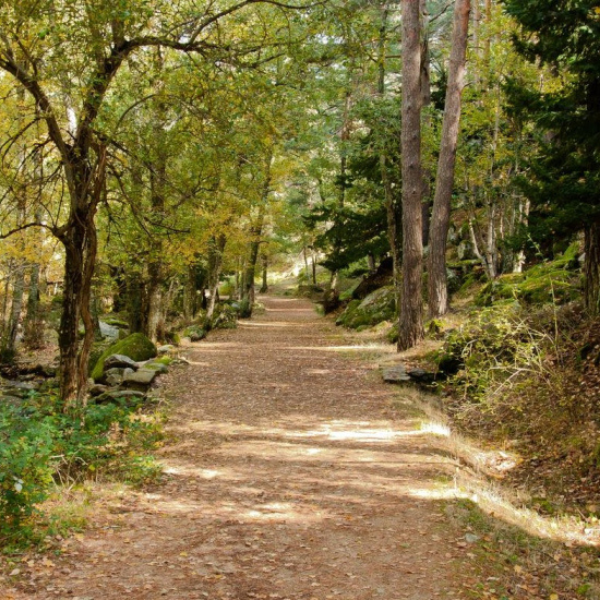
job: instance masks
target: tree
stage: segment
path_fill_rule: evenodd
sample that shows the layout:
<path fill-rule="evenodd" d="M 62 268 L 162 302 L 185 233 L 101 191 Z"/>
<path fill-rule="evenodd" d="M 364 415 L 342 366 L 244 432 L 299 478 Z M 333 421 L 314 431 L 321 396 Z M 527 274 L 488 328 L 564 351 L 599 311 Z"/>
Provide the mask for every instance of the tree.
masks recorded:
<path fill-rule="evenodd" d="M 531 162 L 533 185 L 527 184 L 525 188 L 533 203 L 535 212 L 549 225 L 555 237 L 558 233 L 571 234 L 583 230 L 585 241 L 585 304 L 591 314 L 600 313 L 600 8 L 596 0 L 541 0 L 532 4 L 514 0 L 505 0 L 506 9 L 516 20 L 521 28 L 515 43 L 518 50 L 531 61 L 549 65 L 563 74 L 565 83 L 560 89 L 546 93 L 532 92 L 516 98 L 519 107 L 530 114 L 538 127 L 546 134 L 540 154 Z"/>
<path fill-rule="evenodd" d="M 430 230 L 430 239 L 428 281 L 429 316 L 433 318 L 444 314 L 448 311 L 448 296 L 446 270 L 446 243 L 450 219 L 451 205 L 461 109 L 461 97 L 465 82 L 467 41 L 470 10 L 470 0 L 457 0 L 454 9 L 454 25 L 442 133 Z"/>
<path fill-rule="evenodd" d="M 420 8 L 419 3 L 412 0 L 402 0 L 402 114 L 401 137 L 402 173 L 402 227 L 403 237 L 402 294 L 400 311 L 398 349 L 405 350 L 412 347 L 423 339 L 422 308 L 423 304 L 421 287 L 423 254 L 422 231 L 422 209 L 421 202 L 423 189 L 421 163 L 421 81 Z"/>
<path fill-rule="evenodd" d="M 62 224 L 52 226 L 52 232 L 64 246 L 65 260 L 62 315 L 59 334 L 61 398 L 68 404 L 83 400 L 87 375 L 88 356 L 94 337 L 94 323 L 89 309 L 97 249 L 96 213 L 106 191 L 106 183 L 109 139 L 103 134 L 101 124 L 109 89 L 131 56 L 147 48 L 158 47 L 195 54 L 199 57 L 242 67 L 244 56 L 262 62 L 269 43 L 262 38 L 263 27 L 258 27 L 260 40 L 250 41 L 232 30 L 226 34 L 219 24 L 234 17 L 249 6 L 299 8 L 273 0 L 241 0 L 234 2 L 208 3 L 200 13 L 195 3 L 179 3 L 157 0 L 150 6 L 145 0 L 130 2 L 125 9 L 122 4 L 106 0 L 100 2 L 44 0 L 33 5 L 3 0 L 0 4 L 0 69 L 12 76 L 33 99 L 46 126 L 49 140 L 59 157 L 66 186 L 68 214 Z M 81 343 L 78 334 L 80 319 L 85 325 L 85 335 Z"/>

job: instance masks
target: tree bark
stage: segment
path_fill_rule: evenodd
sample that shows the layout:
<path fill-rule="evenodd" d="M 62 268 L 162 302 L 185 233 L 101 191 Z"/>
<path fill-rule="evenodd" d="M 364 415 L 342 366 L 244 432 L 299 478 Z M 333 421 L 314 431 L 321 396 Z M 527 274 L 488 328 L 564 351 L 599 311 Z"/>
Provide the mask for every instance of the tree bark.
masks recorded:
<path fill-rule="evenodd" d="M 273 158 L 273 149 L 271 148 L 268 153 L 265 163 L 264 182 L 262 188 L 258 213 L 254 222 L 251 227 L 250 236 L 250 250 L 248 260 L 244 271 L 241 301 L 241 308 L 240 316 L 244 318 L 250 318 L 252 314 L 255 297 L 255 277 L 260 245 L 265 221 L 268 198 L 271 191 L 271 165 Z"/>
<path fill-rule="evenodd" d="M 430 232 L 429 274 L 428 285 L 429 317 L 434 318 L 445 314 L 449 309 L 446 268 L 446 245 L 450 220 L 452 195 L 461 112 L 461 97 L 465 82 L 466 64 L 466 55 L 470 9 L 470 0 L 456 0 L 454 12 L 454 25 L 442 133 L 436 180 L 436 184 Z"/>
<path fill-rule="evenodd" d="M 31 267 L 29 278 L 29 283 L 26 310 L 26 315 L 24 321 L 24 344 L 31 349 L 39 349 L 43 347 L 43 325 L 41 322 L 39 313 L 40 287 L 40 267 L 39 263 L 34 263 Z"/>
<path fill-rule="evenodd" d="M 205 326 L 209 329 L 214 314 L 217 300 L 218 289 L 222 266 L 223 253 L 225 249 L 227 240 L 225 234 L 219 234 L 217 237 L 212 239 L 209 246 L 209 261 L 208 284 L 210 293 L 205 321 Z"/>
<path fill-rule="evenodd" d="M 600 312 L 600 220 L 595 220 L 585 228 L 584 233 L 585 261 L 584 266 L 585 276 L 584 295 L 586 308 L 590 315 L 597 316 Z"/>
<path fill-rule="evenodd" d="M 268 283 L 268 256 L 264 253 L 261 258 L 262 262 L 262 285 L 259 291 L 259 293 L 263 294 L 267 293 L 269 288 Z"/>
<path fill-rule="evenodd" d="M 421 121 L 420 59 L 421 55 L 420 40 L 420 4 L 412 0 L 402 0 L 402 119 L 401 142 L 402 168 L 402 219 L 403 241 L 402 292 L 400 312 L 398 350 L 405 350 L 412 347 L 423 339 L 422 308 L 423 304 L 421 285 L 423 256 L 422 233 L 422 214 Z"/>

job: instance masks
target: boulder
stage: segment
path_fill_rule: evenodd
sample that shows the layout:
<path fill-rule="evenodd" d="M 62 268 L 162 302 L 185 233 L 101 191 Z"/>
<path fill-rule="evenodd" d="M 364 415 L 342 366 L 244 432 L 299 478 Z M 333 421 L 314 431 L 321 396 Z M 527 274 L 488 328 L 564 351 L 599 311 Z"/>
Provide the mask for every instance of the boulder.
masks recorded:
<path fill-rule="evenodd" d="M 119 328 L 113 326 L 109 324 L 99 320 L 99 326 L 102 337 L 110 339 L 115 340 L 119 338 Z"/>
<path fill-rule="evenodd" d="M 105 373 L 108 369 L 119 368 L 129 368 L 135 370 L 139 369 L 138 368 L 137 362 L 131 358 L 125 355 L 119 354 L 114 354 L 107 357 L 104 361 L 104 367 Z"/>
<path fill-rule="evenodd" d="M 0 393 L 4 396 L 10 396 L 20 398 L 25 398 L 32 392 L 37 391 L 37 386 L 32 383 L 23 382 L 17 381 L 10 381 L 0 387 Z"/>
<path fill-rule="evenodd" d="M 405 366 L 401 364 L 388 367 L 383 370 L 383 378 L 384 382 L 391 383 L 403 383 L 412 382 L 411 378 L 408 374 Z"/>
<path fill-rule="evenodd" d="M 105 403 L 109 402 L 113 402 L 118 399 L 129 400 L 142 400 L 146 397 L 144 392 L 137 390 L 124 389 L 122 390 L 113 390 L 106 392 L 100 396 L 95 397 L 94 400 L 97 404 Z"/>
<path fill-rule="evenodd" d="M 135 361 L 143 361 L 148 360 L 157 356 L 157 351 L 156 347 L 147 337 L 140 333 L 134 333 L 118 341 L 107 348 L 101 355 L 92 371 L 91 376 L 95 381 L 99 381 L 102 377 L 105 369 L 104 364 L 106 359 L 113 355 L 123 355 Z"/>
<path fill-rule="evenodd" d="M 100 379 L 98 380 L 99 382 L 109 386 L 117 386 L 121 384 L 125 370 L 126 369 L 120 368 L 113 368 L 105 371 Z"/>
<path fill-rule="evenodd" d="M 175 346 L 168 344 L 169 345 L 164 345 L 157 348 L 157 352 L 159 356 L 163 355 L 167 355 L 176 350 Z"/>
<path fill-rule="evenodd" d="M 393 260 L 388 257 L 383 260 L 375 272 L 370 274 L 366 277 L 361 282 L 352 292 L 352 298 L 355 299 L 362 300 L 375 291 L 385 286 L 388 286 L 393 283 Z"/>
<path fill-rule="evenodd" d="M 131 390 L 146 391 L 151 385 L 158 373 L 155 370 L 143 368 L 135 372 L 124 373 L 122 384 L 123 388 Z"/>
<path fill-rule="evenodd" d="M 396 314 L 395 305 L 395 292 L 393 287 L 385 287 L 377 290 L 368 295 L 364 300 L 352 300 L 348 305 L 345 311 L 336 319 L 336 324 L 355 329 L 362 329 L 374 326 L 384 321 L 394 320 Z"/>
<path fill-rule="evenodd" d="M 102 395 L 108 392 L 109 391 L 109 387 L 105 385 L 99 384 L 95 384 L 90 387 L 90 388 L 88 392 L 91 397 L 97 397 Z"/>

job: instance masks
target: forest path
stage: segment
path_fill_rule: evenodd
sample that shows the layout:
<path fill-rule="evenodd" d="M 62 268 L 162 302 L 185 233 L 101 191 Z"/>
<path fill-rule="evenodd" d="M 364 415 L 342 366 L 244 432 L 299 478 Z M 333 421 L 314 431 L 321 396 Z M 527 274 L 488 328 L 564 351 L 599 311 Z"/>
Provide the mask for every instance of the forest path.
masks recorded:
<path fill-rule="evenodd" d="M 103 514 L 101 510 L 85 535 L 76 537 L 48 574 L 32 584 L 28 594 L 16 598 L 77 598 L 81 600 L 152 599 L 167 598 L 174 600 L 327 599 L 430 600 L 440 598 L 467 598 L 476 567 L 452 513 L 452 479 L 456 465 L 440 437 L 422 430 L 413 408 L 402 401 L 400 389 L 384 384 L 365 354 L 370 349 L 352 344 L 352 337 L 317 315 L 308 301 L 267 297 L 265 314 L 240 324 L 237 330 L 218 331 L 189 350 L 190 365 L 167 375 L 162 390 L 174 404 L 168 428 L 171 436 L 161 454 L 166 466 L 165 482 L 146 492 L 123 493 Z"/>

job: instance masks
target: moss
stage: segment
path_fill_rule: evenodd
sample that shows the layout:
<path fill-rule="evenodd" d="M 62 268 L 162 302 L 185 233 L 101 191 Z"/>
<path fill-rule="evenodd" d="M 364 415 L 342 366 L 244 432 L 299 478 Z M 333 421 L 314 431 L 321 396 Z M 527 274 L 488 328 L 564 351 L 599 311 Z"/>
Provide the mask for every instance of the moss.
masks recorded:
<path fill-rule="evenodd" d="M 539 305 L 551 303 L 560 305 L 573 300 L 579 296 L 578 265 L 578 244 L 573 244 L 559 257 L 553 261 L 541 263 L 532 267 L 523 273 L 503 275 L 483 287 L 475 299 L 475 303 L 479 306 L 487 306 L 496 305 L 500 302 L 511 301 L 517 301 L 532 305 Z"/>
<path fill-rule="evenodd" d="M 105 323 L 111 326 L 116 327 L 120 329 L 127 329 L 129 328 L 129 324 L 125 321 L 117 318 L 112 317 L 109 317 L 102 319 Z"/>
<path fill-rule="evenodd" d="M 136 361 L 143 361 L 148 360 L 157 356 L 157 351 L 156 347 L 147 337 L 140 333 L 134 333 L 121 340 L 117 341 L 106 349 L 99 358 L 90 376 L 96 381 L 102 377 L 104 366 L 104 360 L 114 354 L 122 354 Z"/>
<path fill-rule="evenodd" d="M 383 287 L 368 295 L 364 300 L 354 300 L 349 303 L 345 311 L 340 315 L 336 321 L 336 325 L 342 325 L 349 328 L 361 330 L 374 326 L 384 321 L 388 321 L 394 319 L 396 313 L 395 308 L 395 294 L 393 288 L 389 287 Z"/>

